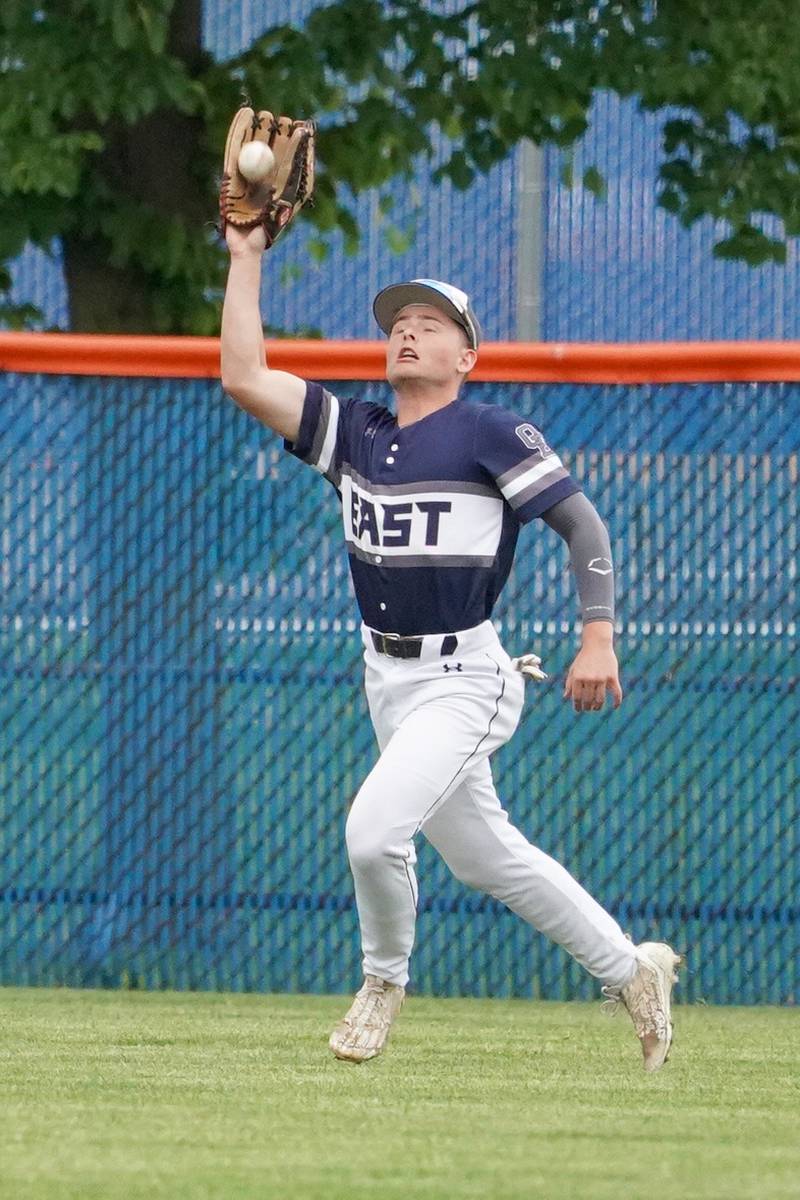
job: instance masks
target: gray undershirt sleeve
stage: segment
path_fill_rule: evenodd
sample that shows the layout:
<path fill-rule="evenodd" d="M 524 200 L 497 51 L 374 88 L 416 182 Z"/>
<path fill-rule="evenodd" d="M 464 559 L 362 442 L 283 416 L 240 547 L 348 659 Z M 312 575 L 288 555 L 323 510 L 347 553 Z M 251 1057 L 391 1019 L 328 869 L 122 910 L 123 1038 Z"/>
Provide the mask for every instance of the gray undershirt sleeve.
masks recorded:
<path fill-rule="evenodd" d="M 555 504 L 542 515 L 542 519 L 563 538 L 569 548 L 571 562 L 575 575 L 584 623 L 599 620 L 614 620 L 614 578 L 609 537 L 607 529 L 593 505 L 583 493 L 576 493 Z"/>

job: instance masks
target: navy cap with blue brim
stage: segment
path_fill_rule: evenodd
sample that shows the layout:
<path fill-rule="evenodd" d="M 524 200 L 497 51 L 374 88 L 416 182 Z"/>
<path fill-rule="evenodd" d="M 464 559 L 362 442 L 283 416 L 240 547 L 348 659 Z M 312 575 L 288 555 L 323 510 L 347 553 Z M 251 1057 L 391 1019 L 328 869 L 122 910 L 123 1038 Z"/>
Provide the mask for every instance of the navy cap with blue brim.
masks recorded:
<path fill-rule="evenodd" d="M 388 335 L 399 311 L 412 304 L 427 304 L 437 308 L 465 330 L 471 347 L 477 349 L 482 335 L 480 326 L 467 294 L 450 284 L 432 279 L 416 279 L 411 281 L 388 286 L 378 293 L 373 303 L 373 311 L 378 325 Z"/>

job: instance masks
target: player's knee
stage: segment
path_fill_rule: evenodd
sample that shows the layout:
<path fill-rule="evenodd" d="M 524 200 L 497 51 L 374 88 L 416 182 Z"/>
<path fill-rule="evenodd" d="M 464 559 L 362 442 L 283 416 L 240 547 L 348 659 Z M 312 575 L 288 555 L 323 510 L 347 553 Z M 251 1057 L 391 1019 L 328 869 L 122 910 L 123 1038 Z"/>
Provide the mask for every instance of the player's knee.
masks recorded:
<path fill-rule="evenodd" d="M 346 842 L 349 861 L 353 871 L 368 871 L 380 866 L 386 859 L 388 851 L 387 839 L 383 835 L 381 830 L 375 828 L 359 817 L 357 811 L 352 809 L 346 827 Z"/>

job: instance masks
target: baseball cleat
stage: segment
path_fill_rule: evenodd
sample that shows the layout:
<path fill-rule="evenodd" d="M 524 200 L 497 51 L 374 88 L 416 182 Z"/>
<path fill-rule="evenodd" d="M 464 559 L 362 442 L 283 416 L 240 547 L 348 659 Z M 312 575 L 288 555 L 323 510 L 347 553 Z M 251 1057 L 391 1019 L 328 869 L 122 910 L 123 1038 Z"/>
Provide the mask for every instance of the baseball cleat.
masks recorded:
<path fill-rule="evenodd" d="M 636 947 L 639 966 L 631 982 L 623 987 L 603 987 L 602 992 L 612 1004 L 612 1012 L 621 1002 L 628 1011 L 642 1046 L 645 1071 L 652 1072 L 658 1070 L 667 1061 L 673 1035 L 673 1025 L 671 1019 L 671 994 L 673 984 L 678 981 L 677 970 L 683 959 L 664 943 L 647 942 Z"/>
<path fill-rule="evenodd" d="M 337 1058 L 348 1061 L 361 1062 L 379 1055 L 385 1047 L 391 1027 L 403 1004 L 405 989 L 401 986 L 391 984 L 373 975 L 366 975 L 363 986 L 357 993 L 347 1014 L 334 1028 L 329 1041 L 329 1047 Z"/>

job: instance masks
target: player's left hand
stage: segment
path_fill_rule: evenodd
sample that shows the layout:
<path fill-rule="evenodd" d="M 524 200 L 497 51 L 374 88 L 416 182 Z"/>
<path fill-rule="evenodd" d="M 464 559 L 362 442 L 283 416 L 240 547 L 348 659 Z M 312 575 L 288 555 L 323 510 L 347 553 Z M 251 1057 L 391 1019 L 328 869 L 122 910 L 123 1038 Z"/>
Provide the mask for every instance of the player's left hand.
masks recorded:
<path fill-rule="evenodd" d="M 223 236 L 231 224 L 245 231 L 260 226 L 264 232 L 265 248 L 269 248 L 313 194 L 315 169 L 315 126 L 311 120 L 295 120 L 286 116 L 275 117 L 269 110 L 254 111 L 249 105 L 242 105 L 233 117 L 227 133 L 219 200 Z M 249 182 L 239 170 L 239 156 L 245 146 L 252 142 L 261 142 L 272 151 L 273 163 L 264 177 Z"/>
<path fill-rule="evenodd" d="M 623 697 L 617 660 L 613 647 L 610 643 L 604 644 L 583 644 L 568 672 L 563 695 L 565 699 L 571 699 L 576 712 L 600 711 L 604 705 L 607 690 L 612 695 L 614 709 L 619 707 Z"/>

